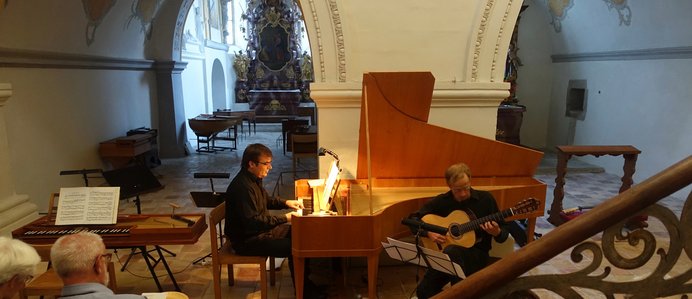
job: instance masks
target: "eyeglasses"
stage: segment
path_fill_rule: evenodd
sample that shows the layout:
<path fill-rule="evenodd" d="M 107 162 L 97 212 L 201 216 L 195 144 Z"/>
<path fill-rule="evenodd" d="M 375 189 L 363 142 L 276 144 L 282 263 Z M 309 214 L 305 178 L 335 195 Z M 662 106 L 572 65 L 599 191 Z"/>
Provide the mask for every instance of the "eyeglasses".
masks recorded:
<path fill-rule="evenodd" d="M 255 163 L 260 164 L 267 166 L 272 164 L 272 161 L 260 162 L 258 161 Z"/>
<path fill-rule="evenodd" d="M 99 256 L 101 261 L 105 262 L 106 265 L 109 264 L 112 258 L 112 253 L 103 253 L 105 254 L 98 255 L 94 260 L 94 266 L 98 266 L 99 264 Z"/>
<path fill-rule="evenodd" d="M 34 277 L 33 275 L 29 275 L 25 277 L 24 280 L 25 284 L 28 284 Z"/>
<path fill-rule="evenodd" d="M 461 187 L 453 187 L 450 189 L 454 192 L 469 191 L 471 188 L 471 186 L 469 185 Z"/>

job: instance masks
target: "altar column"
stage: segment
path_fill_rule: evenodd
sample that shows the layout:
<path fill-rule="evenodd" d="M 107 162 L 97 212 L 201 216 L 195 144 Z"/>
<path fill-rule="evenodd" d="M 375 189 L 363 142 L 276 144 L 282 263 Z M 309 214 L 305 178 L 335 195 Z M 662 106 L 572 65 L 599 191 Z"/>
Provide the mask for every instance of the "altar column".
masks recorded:
<path fill-rule="evenodd" d="M 11 231 L 24 225 L 38 218 L 37 206 L 31 202 L 29 196 L 24 194 L 16 194 L 14 188 L 14 181 L 11 173 L 9 143 L 7 134 L 4 108 L 9 99 L 12 94 L 12 89 L 10 84 L 0 83 L 0 236 L 11 236 Z"/>

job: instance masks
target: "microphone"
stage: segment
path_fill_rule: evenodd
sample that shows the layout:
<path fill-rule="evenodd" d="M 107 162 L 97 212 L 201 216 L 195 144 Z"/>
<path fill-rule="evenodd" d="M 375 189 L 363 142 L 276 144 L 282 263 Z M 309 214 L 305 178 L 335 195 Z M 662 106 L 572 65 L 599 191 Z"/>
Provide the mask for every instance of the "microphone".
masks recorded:
<path fill-rule="evenodd" d="M 444 235 L 445 234 L 447 233 L 448 229 L 444 227 L 439 226 L 426 223 L 416 218 L 405 218 L 400 222 L 403 224 L 413 228 L 423 229 L 429 231 Z"/>

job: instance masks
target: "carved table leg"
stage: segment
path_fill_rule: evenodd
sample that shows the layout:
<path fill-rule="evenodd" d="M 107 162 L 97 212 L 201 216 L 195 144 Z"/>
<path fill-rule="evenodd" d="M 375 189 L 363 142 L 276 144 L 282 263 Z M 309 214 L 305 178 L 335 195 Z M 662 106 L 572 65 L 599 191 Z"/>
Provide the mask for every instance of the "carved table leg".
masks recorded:
<path fill-rule="evenodd" d="M 622 179 L 622 184 L 619 190 L 619 194 L 630 188 L 633 183 L 632 177 L 635 171 L 635 166 L 637 158 L 637 154 L 623 154 L 625 161 L 623 168 L 624 173 Z"/>
<path fill-rule="evenodd" d="M 556 185 L 554 189 L 554 195 L 552 204 L 549 212 L 550 214 L 548 221 L 552 224 L 556 226 L 561 225 L 564 221 L 559 214 L 563 209 L 562 203 L 564 196 L 564 192 L 565 178 L 568 160 L 571 158 L 571 155 L 558 151 L 558 158 L 556 168 L 557 175 L 555 181 Z"/>
<path fill-rule="evenodd" d="M 622 184 L 619 190 L 619 194 L 623 192 L 630 188 L 633 183 L 633 179 L 632 179 L 635 169 L 636 162 L 638 155 L 636 154 L 624 154 L 623 156 L 625 160 L 623 170 Z M 645 214 L 640 214 L 629 219 L 626 225 L 628 228 L 633 229 L 646 227 L 649 225 L 645 222 L 648 220 L 648 216 Z"/>

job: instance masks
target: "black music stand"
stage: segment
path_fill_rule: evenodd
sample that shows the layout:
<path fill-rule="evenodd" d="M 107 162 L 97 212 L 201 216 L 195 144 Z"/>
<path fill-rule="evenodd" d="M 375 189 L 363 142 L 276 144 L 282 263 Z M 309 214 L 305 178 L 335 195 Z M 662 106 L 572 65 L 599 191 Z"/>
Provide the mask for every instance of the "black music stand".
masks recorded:
<path fill-rule="evenodd" d="M 451 261 L 448 255 L 437 251 L 421 247 L 420 245 L 399 241 L 391 238 L 387 238 L 389 243 L 382 242 L 383 247 L 389 256 L 394 259 L 399 260 L 405 263 L 410 263 L 429 268 L 448 274 L 456 276 L 463 279 L 465 275 L 461 267 L 457 264 Z M 419 234 L 416 234 L 416 243 L 418 243 Z"/>
<path fill-rule="evenodd" d="M 79 170 L 66 170 L 60 171 L 59 175 L 75 175 L 79 174 L 82 175 L 84 181 L 85 187 L 89 186 L 87 173 L 88 174 L 97 173 L 102 173 L 102 169 L 83 169 Z"/>
<path fill-rule="evenodd" d="M 140 195 L 162 189 L 164 186 L 160 183 L 149 169 L 145 165 L 136 164 L 136 165 L 104 172 L 103 176 L 109 185 L 120 187 L 120 199 L 125 199 L 135 197 L 135 203 L 137 210 L 137 214 L 141 214 L 141 204 Z M 136 254 L 151 255 L 140 248 L 134 248 L 133 248 L 125 263 L 124 263 L 120 271 L 124 271 L 132 257 Z M 149 251 L 164 251 L 172 256 L 176 256 L 176 254 L 155 244 L 155 249 Z M 137 252 L 138 249 L 142 252 Z"/>
<path fill-rule="evenodd" d="M 223 196 L 225 192 L 215 192 L 213 180 L 215 178 L 222 178 L 226 179 L 230 178 L 230 173 L 193 173 L 194 178 L 208 178 L 211 186 L 211 192 L 202 192 L 194 191 L 190 192 L 191 196 L 197 207 L 212 208 L 216 207 L 224 201 Z"/>
<path fill-rule="evenodd" d="M 213 179 L 216 178 L 222 178 L 226 179 L 230 178 L 230 173 L 193 173 L 194 178 L 208 178 L 211 186 L 211 192 L 196 192 L 194 191 L 190 192 L 192 198 L 196 206 L 202 208 L 214 208 L 224 202 L 224 192 L 216 192 L 214 188 Z M 212 255 L 210 253 L 193 261 L 192 263 L 196 264 L 203 261 Z"/>
<path fill-rule="evenodd" d="M 140 195 L 162 189 L 163 185 L 158 181 L 148 168 L 142 165 L 134 165 L 129 167 L 103 172 L 103 176 L 104 178 L 110 186 L 116 186 L 120 187 L 120 199 L 125 199 L 135 197 L 135 202 L 137 210 L 137 214 L 141 214 L 141 210 Z"/>

